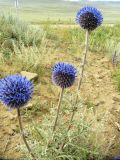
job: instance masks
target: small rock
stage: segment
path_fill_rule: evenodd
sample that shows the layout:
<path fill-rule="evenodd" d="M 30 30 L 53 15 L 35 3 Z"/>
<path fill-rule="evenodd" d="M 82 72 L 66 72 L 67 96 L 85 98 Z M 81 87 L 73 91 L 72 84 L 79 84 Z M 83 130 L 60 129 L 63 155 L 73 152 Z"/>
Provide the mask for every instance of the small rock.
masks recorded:
<path fill-rule="evenodd" d="M 95 103 L 95 106 L 97 106 L 101 105 L 105 103 L 104 101 L 99 101 Z"/>
<path fill-rule="evenodd" d="M 99 106 L 99 102 L 98 102 L 94 104 L 96 105 L 94 106 Z"/>
<path fill-rule="evenodd" d="M 94 74 L 93 76 L 96 80 L 97 78 L 98 80 L 99 76 L 98 74 Z"/>
<path fill-rule="evenodd" d="M 95 74 L 93 75 L 94 77 L 97 81 L 101 81 L 102 78 L 103 80 L 104 76 L 105 75 Z"/>
<path fill-rule="evenodd" d="M 17 117 L 17 115 L 14 115 L 10 113 L 9 116 L 10 120 L 15 120 Z"/>
<path fill-rule="evenodd" d="M 120 124 L 117 122 L 115 122 L 115 126 L 118 130 L 119 132 L 120 130 Z"/>
<path fill-rule="evenodd" d="M 21 75 L 24 76 L 29 80 L 36 80 L 38 78 L 38 74 L 24 71 L 21 71 Z"/>
<path fill-rule="evenodd" d="M 115 102 L 116 101 L 112 100 L 112 104 L 115 104 Z"/>
<path fill-rule="evenodd" d="M 120 102 L 120 98 L 114 96 L 112 99 L 112 100 L 116 102 Z"/>
<path fill-rule="evenodd" d="M 96 87 L 99 87 L 101 85 L 97 84 L 96 83 Z"/>

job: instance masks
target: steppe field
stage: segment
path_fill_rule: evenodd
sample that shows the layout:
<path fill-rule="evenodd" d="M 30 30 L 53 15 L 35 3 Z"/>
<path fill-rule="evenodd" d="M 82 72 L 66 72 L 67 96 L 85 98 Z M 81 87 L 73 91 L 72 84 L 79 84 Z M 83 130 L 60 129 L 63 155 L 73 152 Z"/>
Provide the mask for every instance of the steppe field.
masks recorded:
<path fill-rule="evenodd" d="M 19 74 L 26 77 L 34 84 L 34 90 L 32 98 L 25 106 L 20 108 L 22 123 L 24 129 L 23 133 L 32 151 L 36 158 L 31 157 L 23 142 L 20 132 L 16 109 L 6 107 L 3 103 L 0 103 L 0 160 L 86 160 L 115 160 L 120 160 L 120 2 L 105 2 L 89 1 L 71 2 L 60 0 L 19 0 L 19 5 L 15 8 L 14 0 L 0 0 L 0 86 L 0 92 L 3 85 L 3 78 L 10 75 Z M 85 39 L 86 31 L 79 26 L 75 21 L 77 11 L 86 5 L 95 7 L 101 11 L 103 18 L 103 24 L 93 31 L 89 32 L 87 57 L 84 63 L 83 62 L 85 51 Z M 68 88 L 64 88 L 63 93 L 60 87 L 54 84 L 52 76 L 53 72 L 52 67 L 59 62 L 63 62 L 73 64 L 77 68 L 77 72 L 74 85 Z M 56 126 L 56 130 L 53 130 L 53 126 L 58 109 L 59 103 L 60 105 L 59 117 Z M 80 89 L 77 89 L 80 73 L 84 65 L 84 70 Z M 11 83 L 7 84 L 7 79 L 5 79 L 7 90 L 6 97 L 11 93 L 9 91 Z M 74 117 L 70 124 L 71 114 L 75 111 Z M 0 93 L 0 101 L 3 95 Z"/>
<path fill-rule="evenodd" d="M 45 22 L 50 21 L 53 23 L 61 23 L 70 24 L 68 23 L 74 24 L 75 22 L 75 17 L 76 13 L 81 7 L 85 5 L 89 5 L 97 7 L 101 10 L 104 15 L 104 23 L 120 23 L 120 2 L 92 2 L 88 2 L 84 0 L 79 2 L 70 2 L 62 0 L 28 0 L 20 0 L 19 5 L 19 9 L 18 13 L 19 13 L 21 18 L 32 23 L 37 23 L 37 24 Z M 2 12 L 6 12 L 11 13 L 15 12 L 14 4 L 14 0 L 0 0 L 0 9 Z"/>

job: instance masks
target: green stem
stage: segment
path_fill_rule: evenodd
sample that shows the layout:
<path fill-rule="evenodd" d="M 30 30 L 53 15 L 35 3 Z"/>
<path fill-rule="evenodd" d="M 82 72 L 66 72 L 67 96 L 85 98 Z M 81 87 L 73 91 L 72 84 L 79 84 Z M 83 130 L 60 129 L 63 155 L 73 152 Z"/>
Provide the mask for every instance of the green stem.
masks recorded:
<path fill-rule="evenodd" d="M 81 73 L 79 78 L 78 87 L 78 91 L 80 91 L 83 78 L 84 74 L 84 71 L 86 60 L 88 49 L 88 44 L 89 32 L 87 29 L 86 33 L 85 46 L 85 53 L 83 58 L 83 62 L 81 70 Z M 68 127 L 68 132 L 70 130 L 71 126 L 71 125 L 73 121 L 74 116 L 77 109 L 76 106 L 78 99 L 78 94 L 77 94 L 75 102 L 73 109 L 72 115 L 71 116 L 70 123 Z"/>
<path fill-rule="evenodd" d="M 84 74 L 84 70 L 87 56 L 88 50 L 88 42 L 89 36 L 89 32 L 87 29 L 86 33 L 85 44 L 85 54 L 84 54 L 82 66 L 80 75 L 78 85 L 78 92 L 80 90 L 83 78 Z"/>
<path fill-rule="evenodd" d="M 87 29 L 86 33 L 85 44 L 85 51 L 84 55 L 83 60 L 81 71 L 79 78 L 77 92 L 79 92 L 81 88 L 83 78 L 84 74 L 84 70 L 87 56 L 88 50 L 88 44 L 89 36 L 89 32 Z M 78 101 L 78 93 L 75 100 L 75 103 L 73 107 L 72 115 L 71 116 L 69 125 L 67 130 L 68 132 L 71 128 L 71 124 L 72 126 L 73 119 L 75 115 L 75 113 L 77 109 L 76 105 Z M 65 142 L 61 145 L 61 149 L 63 149 L 65 144 Z"/>
<path fill-rule="evenodd" d="M 19 124 L 20 130 L 22 138 L 26 146 L 26 147 L 28 150 L 33 160 L 36 160 L 34 155 L 31 150 L 27 142 L 24 134 L 23 129 L 21 118 L 20 109 L 18 107 L 17 112 L 17 113 Z"/>
<path fill-rule="evenodd" d="M 57 108 L 57 113 L 56 117 L 53 128 L 53 133 L 56 129 L 57 123 L 59 115 L 60 109 L 61 104 L 64 90 L 64 88 L 62 88 L 60 94 L 58 103 Z"/>

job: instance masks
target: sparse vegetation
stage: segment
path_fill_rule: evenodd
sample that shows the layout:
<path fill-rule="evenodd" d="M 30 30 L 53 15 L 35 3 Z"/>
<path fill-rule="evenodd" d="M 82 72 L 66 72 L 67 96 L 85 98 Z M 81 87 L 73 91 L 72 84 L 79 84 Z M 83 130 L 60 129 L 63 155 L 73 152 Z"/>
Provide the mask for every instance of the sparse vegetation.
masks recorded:
<path fill-rule="evenodd" d="M 53 27 L 46 23 L 42 28 L 41 26 L 35 27 L 31 26 L 25 22 L 15 18 L 12 16 L 0 15 L 0 43 L 1 47 L 0 52 L 0 76 L 1 78 L 9 74 L 19 73 L 23 70 L 39 73 L 38 74 L 39 77 L 37 82 L 35 82 L 35 91 L 32 103 L 32 107 L 30 108 L 23 109 L 23 116 L 28 120 L 32 120 L 32 124 L 29 124 L 29 130 L 25 132 L 28 132 L 27 137 L 38 159 L 45 160 L 93 160 L 91 159 L 99 160 L 103 160 L 106 156 L 108 154 L 107 149 L 105 151 L 102 147 L 104 146 L 103 142 L 99 140 L 101 136 L 101 130 L 104 129 L 104 124 L 100 123 L 98 119 L 101 115 L 95 115 L 94 110 L 95 106 L 93 101 L 89 98 L 84 102 L 81 97 L 79 97 L 78 106 L 77 117 L 74 121 L 74 128 L 72 128 L 70 132 L 67 133 L 66 128 L 69 122 L 67 118 L 70 114 L 72 110 L 73 105 L 75 98 L 75 94 L 70 94 L 73 88 L 66 92 L 64 98 L 62 105 L 62 111 L 59 122 L 63 125 L 55 132 L 55 136 L 54 141 L 51 142 L 48 148 L 48 143 L 52 138 L 52 126 L 53 118 L 55 115 L 55 103 L 57 99 L 56 96 L 58 93 L 56 88 L 52 86 L 51 81 L 51 67 L 54 62 L 61 61 L 74 62 L 77 67 L 81 61 L 80 56 L 83 51 L 84 43 L 84 37 L 83 39 L 84 32 L 79 30 L 79 28 L 65 28 Z M 91 34 L 90 43 L 90 47 L 91 55 L 100 54 L 103 56 L 109 55 L 111 59 L 113 51 L 117 48 L 119 49 L 120 33 L 119 25 L 115 25 L 117 26 L 111 27 L 103 26 L 96 31 Z M 113 77 L 117 83 L 119 89 L 120 91 L 120 74 L 119 70 L 113 73 Z M 60 145 L 64 140 L 66 143 L 62 151 L 60 148 Z M 19 146 L 24 153 L 27 154 L 25 149 L 24 146 Z M 37 124 L 34 121 L 35 119 L 39 119 Z M 24 159 L 29 159 L 31 158 L 27 155 L 27 158 L 21 158 Z M 104 121 L 104 115 L 101 119 L 101 121 Z M 92 82 L 94 83 L 94 79 Z"/>
<path fill-rule="evenodd" d="M 55 111 L 53 111 L 51 115 L 44 116 L 44 120 L 39 124 L 39 123 L 32 122 L 34 123 L 29 127 L 30 129 L 29 131 L 31 136 L 33 137 L 29 137 L 30 141 L 30 143 L 37 157 L 37 159 L 44 160 L 48 160 L 48 156 L 50 160 L 57 160 L 55 159 L 62 160 L 75 160 L 73 159 L 80 160 L 86 160 L 90 159 L 101 160 L 103 159 L 104 155 L 101 155 L 100 144 L 95 140 L 96 134 L 97 132 L 97 135 L 100 131 L 100 126 L 93 127 L 96 120 L 95 118 L 91 121 L 92 120 L 89 121 L 86 116 L 88 116 L 83 112 L 87 109 L 87 112 L 91 113 L 94 111 L 90 108 L 86 108 L 82 103 L 81 99 L 77 104 L 79 107 L 77 114 L 77 119 L 74 121 L 73 126 L 74 126 L 68 134 L 67 129 L 68 122 L 64 119 L 71 113 L 74 102 L 72 98 L 73 98 L 77 95 L 73 94 L 70 94 L 66 93 L 64 97 L 64 102 L 62 106 L 62 112 L 60 116 L 59 123 L 59 128 L 54 134 L 54 140 L 52 140 L 53 138 L 52 129 L 52 125 L 55 115 Z M 61 145 L 63 142 L 67 142 L 66 143 L 63 149 L 61 149 Z M 21 149 L 25 152 L 25 148 L 21 145 Z M 29 155 L 26 156 L 25 160 L 30 159 Z M 80 120 L 79 118 L 80 115 Z"/>
<path fill-rule="evenodd" d="M 11 15 L 0 14 L 0 43 L 3 49 L 4 48 L 10 49 L 12 50 L 14 49 L 14 45 L 17 45 L 19 47 L 22 45 L 29 47 L 35 45 L 40 45 L 40 43 L 42 39 L 44 33 L 42 29 L 40 27 L 39 29 L 31 26 L 27 23 L 21 20 L 20 20 L 16 17 L 14 17 Z"/>

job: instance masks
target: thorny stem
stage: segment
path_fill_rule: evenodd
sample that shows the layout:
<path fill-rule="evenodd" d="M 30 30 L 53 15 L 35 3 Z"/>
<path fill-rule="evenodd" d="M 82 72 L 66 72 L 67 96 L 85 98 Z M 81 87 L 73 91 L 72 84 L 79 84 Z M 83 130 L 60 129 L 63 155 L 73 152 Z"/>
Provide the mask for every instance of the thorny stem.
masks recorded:
<path fill-rule="evenodd" d="M 64 88 L 62 88 L 60 94 L 58 103 L 57 108 L 57 113 L 56 117 L 53 128 L 53 133 L 56 129 L 57 123 L 59 115 L 60 109 L 61 104 L 63 95 Z"/>
<path fill-rule="evenodd" d="M 23 129 L 21 118 L 20 109 L 18 107 L 17 112 L 17 113 L 19 124 L 20 130 L 22 138 L 26 146 L 26 147 L 28 150 L 33 160 L 36 160 L 34 155 L 31 150 L 27 142 L 24 134 Z"/>
<path fill-rule="evenodd" d="M 59 101 L 58 102 L 57 109 L 57 113 L 56 117 L 53 128 L 53 133 L 52 137 L 53 135 L 52 139 L 53 141 L 54 137 L 54 133 L 56 129 L 57 125 L 58 118 L 59 116 L 60 108 L 62 100 L 64 89 L 63 87 L 60 92 Z M 48 148 L 51 141 L 52 140 L 49 140 L 47 145 L 47 149 Z"/>
<path fill-rule="evenodd" d="M 86 32 L 85 45 L 85 51 L 84 55 L 83 60 L 81 71 L 79 79 L 78 84 L 77 92 L 79 92 L 81 88 L 83 78 L 84 74 L 84 70 L 87 56 L 88 48 L 89 33 L 88 29 Z M 67 132 L 71 129 L 71 125 L 73 121 L 74 116 L 77 109 L 76 105 L 78 101 L 78 93 L 76 96 L 75 103 L 73 107 L 72 116 L 71 114 L 70 122 L 68 127 Z M 61 145 L 61 149 L 63 149 L 65 144 L 65 142 Z"/>
<path fill-rule="evenodd" d="M 85 46 L 85 53 L 83 59 L 83 64 L 82 65 L 80 77 L 79 76 L 78 89 L 76 90 L 80 91 L 83 78 L 84 74 L 84 71 L 86 60 L 88 48 L 88 42 L 89 32 L 87 29 L 86 33 Z M 77 94 L 74 107 L 73 106 L 73 111 L 71 116 L 70 123 L 68 127 L 68 132 L 70 130 L 71 126 L 75 113 L 76 109 L 77 110 L 76 106 L 78 99 L 78 94 Z"/>
<path fill-rule="evenodd" d="M 79 78 L 78 87 L 78 91 L 79 91 L 81 86 L 84 74 L 84 70 L 87 56 L 88 48 L 88 42 L 89 36 L 89 32 L 87 29 L 86 33 L 85 46 L 85 53 L 83 59 L 82 68 L 81 69 L 81 73 Z"/>

